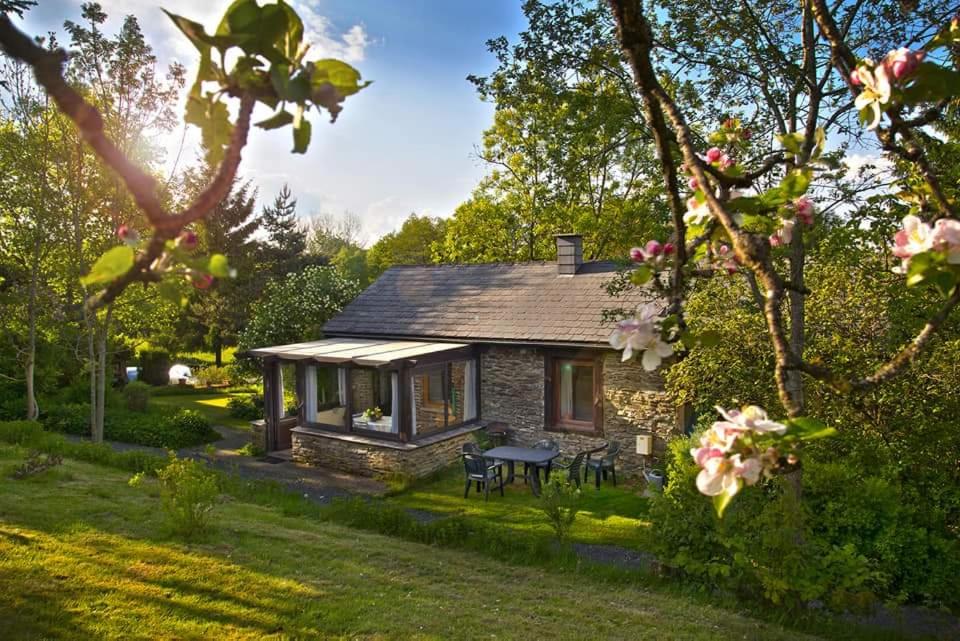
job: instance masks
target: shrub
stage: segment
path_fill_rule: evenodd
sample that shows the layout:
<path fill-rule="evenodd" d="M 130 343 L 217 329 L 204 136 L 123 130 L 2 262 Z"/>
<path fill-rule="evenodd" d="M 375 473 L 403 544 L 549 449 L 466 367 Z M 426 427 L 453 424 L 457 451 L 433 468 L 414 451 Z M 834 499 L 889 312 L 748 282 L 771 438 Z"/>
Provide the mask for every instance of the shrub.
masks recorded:
<path fill-rule="evenodd" d="M 210 515 L 219 494 L 217 478 L 201 464 L 191 459 L 180 459 L 171 453 L 168 464 L 158 471 L 157 475 L 160 486 L 161 504 L 174 532 L 188 539 L 204 534 L 208 530 Z"/>
<path fill-rule="evenodd" d="M 249 442 L 236 451 L 243 456 L 258 457 L 263 456 L 266 452 L 258 445 L 252 442 Z"/>
<path fill-rule="evenodd" d="M 91 431 L 90 426 L 90 412 L 89 405 L 77 404 L 64 404 L 53 406 L 47 409 L 42 424 L 48 429 L 54 431 L 77 435 L 89 435 Z"/>
<path fill-rule="evenodd" d="M 140 373 L 139 380 L 155 386 L 165 385 L 169 384 L 169 371 L 171 367 L 171 357 L 168 352 L 161 350 L 145 350 L 140 350 L 139 356 L 140 358 Z"/>
<path fill-rule="evenodd" d="M 6 421 L 0 422 L 0 441 L 11 444 L 26 446 L 36 442 L 39 437 L 43 434 L 43 428 L 39 423 L 34 421 L 19 420 L 17 421 Z"/>
<path fill-rule="evenodd" d="M 227 405 L 230 417 L 246 420 L 255 420 L 264 418 L 262 396 L 258 399 L 253 395 L 234 395 L 228 401 Z"/>
<path fill-rule="evenodd" d="M 220 435 L 212 428 L 208 420 L 201 414 L 194 410 L 179 409 L 174 413 L 139 413 L 117 412 L 108 415 L 105 426 L 105 437 L 110 440 L 171 449 L 176 449 L 200 444 L 219 439 Z"/>
<path fill-rule="evenodd" d="M 0 399 L 0 421 L 10 421 L 24 419 L 26 415 L 26 407 L 25 396 L 18 398 L 8 398 Z"/>
<path fill-rule="evenodd" d="M 211 365 L 206 367 L 199 369 L 194 372 L 194 378 L 198 386 L 228 385 L 230 382 L 230 371 L 225 367 L 219 367 Z"/>
<path fill-rule="evenodd" d="M 556 537 L 557 542 L 562 545 L 565 541 L 579 510 L 580 490 L 561 475 L 556 475 L 544 484 L 539 505 Z"/>
<path fill-rule="evenodd" d="M 808 456 L 804 469 L 802 502 L 798 503 L 778 477 L 742 494 L 718 521 L 711 506 L 696 489 L 695 479 L 698 469 L 689 454 L 691 439 L 678 439 L 670 444 L 667 457 L 667 484 L 663 493 L 652 498 L 649 516 L 655 525 L 646 535 L 645 546 L 663 562 L 708 591 L 721 589 L 795 608 L 817 600 L 834 609 L 859 609 L 878 599 L 918 601 L 956 606 L 960 581 L 960 545 L 934 524 L 935 518 L 914 507 L 922 502 L 904 495 L 904 487 L 893 474 L 887 475 L 882 466 L 864 470 L 851 458 L 835 463 L 821 463 L 816 456 Z"/>
<path fill-rule="evenodd" d="M 132 411 L 145 412 L 147 409 L 151 392 L 151 386 L 141 381 L 133 381 L 125 386 L 123 390 L 123 395 L 128 409 Z"/>

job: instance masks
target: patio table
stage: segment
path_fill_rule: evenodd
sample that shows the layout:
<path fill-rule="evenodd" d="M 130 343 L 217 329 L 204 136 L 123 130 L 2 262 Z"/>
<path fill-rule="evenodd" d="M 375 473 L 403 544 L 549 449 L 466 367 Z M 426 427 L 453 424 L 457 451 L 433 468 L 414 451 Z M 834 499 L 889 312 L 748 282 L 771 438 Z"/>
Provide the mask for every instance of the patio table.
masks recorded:
<path fill-rule="evenodd" d="M 534 496 L 540 496 L 540 485 L 538 465 L 548 464 L 560 455 L 560 451 L 510 446 L 499 446 L 484 452 L 483 457 L 508 462 L 508 473 L 507 482 L 513 482 L 515 475 L 514 467 L 516 462 L 531 464 L 533 468 L 533 476 L 525 476 L 531 483 L 531 489 Z"/>

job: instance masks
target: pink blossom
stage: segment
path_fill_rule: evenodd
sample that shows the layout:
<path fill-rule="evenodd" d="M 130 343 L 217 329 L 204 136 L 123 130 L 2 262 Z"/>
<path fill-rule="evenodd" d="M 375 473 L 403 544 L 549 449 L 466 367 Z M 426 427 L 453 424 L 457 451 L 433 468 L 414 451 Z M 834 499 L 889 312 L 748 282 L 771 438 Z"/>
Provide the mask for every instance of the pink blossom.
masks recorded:
<path fill-rule="evenodd" d="M 851 83 L 855 86 L 862 86 L 863 82 L 860 77 L 857 67 L 850 72 L 849 78 Z"/>
<path fill-rule="evenodd" d="M 769 242 L 772 247 L 778 247 L 783 244 L 780 236 L 777 232 L 769 236 Z"/>
<path fill-rule="evenodd" d="M 139 241 L 139 235 L 137 231 L 125 224 L 123 224 L 118 227 L 116 232 L 119 239 L 127 245 L 136 245 Z"/>
<path fill-rule="evenodd" d="M 712 217 L 712 213 L 705 201 L 701 203 L 694 197 L 687 199 L 687 211 L 682 218 L 687 225 L 701 225 L 707 220 Z"/>
<path fill-rule="evenodd" d="M 814 206 L 812 201 L 808 197 L 804 196 L 797 199 L 793 202 L 793 208 L 799 221 L 806 225 L 813 225 Z"/>
<path fill-rule="evenodd" d="M 695 191 L 699 188 L 699 184 L 696 178 L 696 177 L 691 176 L 688 180 L 688 185 L 691 190 Z"/>
<path fill-rule="evenodd" d="M 921 63 L 925 56 L 925 51 L 915 52 L 907 48 L 903 47 L 898 49 L 890 51 L 884 59 L 882 64 L 888 75 L 892 77 L 896 80 L 901 80 L 913 74 Z"/>
<path fill-rule="evenodd" d="M 651 240 L 646 243 L 645 249 L 645 253 L 649 256 L 655 257 L 660 255 L 663 251 L 663 247 L 659 241 L 655 240 Z"/>
<path fill-rule="evenodd" d="M 931 241 L 932 247 L 939 251 L 947 253 L 947 263 L 954 264 L 960 264 L 960 221 L 946 218 L 941 218 L 934 224 Z"/>
<path fill-rule="evenodd" d="M 663 253 L 665 256 L 669 256 L 673 254 L 675 250 L 673 243 L 668 242 L 663 245 Z"/>
<path fill-rule="evenodd" d="M 198 238 L 195 232 L 191 231 L 183 231 L 177 239 L 176 245 L 186 251 L 190 251 L 196 248 L 198 244 Z"/>
<path fill-rule="evenodd" d="M 933 248 L 933 232 L 930 226 L 915 215 L 906 215 L 903 220 L 903 228 L 895 234 L 894 239 L 895 245 L 892 253 L 899 258 L 903 259 L 905 263 L 914 255 L 928 251 Z"/>
<path fill-rule="evenodd" d="M 630 251 L 630 257 L 632 261 L 637 263 L 644 262 L 646 257 L 645 258 L 644 250 L 638 247 L 633 247 Z"/>
<path fill-rule="evenodd" d="M 719 406 L 714 407 L 725 420 L 714 423 L 715 427 L 731 430 L 743 431 L 768 432 L 782 434 L 787 430 L 786 425 L 769 420 L 766 411 L 757 405 L 746 406 L 741 410 L 726 410 Z"/>
<path fill-rule="evenodd" d="M 211 287 L 214 281 L 214 277 L 209 274 L 193 274 L 191 277 L 191 281 L 194 287 L 201 290 L 205 290 Z"/>
<path fill-rule="evenodd" d="M 721 160 L 724 155 L 723 151 L 717 147 L 711 147 L 706 153 L 706 160 L 711 163 L 715 163 Z"/>
<path fill-rule="evenodd" d="M 727 169 L 734 164 L 733 160 L 728 154 L 724 153 L 720 158 L 718 163 L 721 169 Z"/>
<path fill-rule="evenodd" d="M 623 350 L 622 360 L 626 361 L 633 357 L 634 353 L 642 353 L 641 362 L 645 370 L 653 371 L 661 365 L 663 359 L 673 354 L 673 347 L 661 339 L 658 316 L 656 312 L 649 308 L 644 308 L 636 317 L 620 321 L 611 335 L 609 339 L 611 346 L 618 350 Z"/>

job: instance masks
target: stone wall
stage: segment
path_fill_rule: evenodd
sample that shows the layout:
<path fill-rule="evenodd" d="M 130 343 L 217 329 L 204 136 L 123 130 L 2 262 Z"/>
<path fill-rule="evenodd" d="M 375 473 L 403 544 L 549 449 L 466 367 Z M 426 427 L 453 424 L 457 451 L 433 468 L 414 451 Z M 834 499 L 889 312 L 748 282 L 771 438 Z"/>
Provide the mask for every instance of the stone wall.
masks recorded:
<path fill-rule="evenodd" d="M 355 368 L 351 370 L 351 390 L 354 413 L 361 413 L 366 410 L 372 408 L 376 405 L 376 396 L 374 388 L 374 370 Z"/>
<path fill-rule="evenodd" d="M 481 376 L 482 415 L 483 421 L 503 421 L 511 430 L 512 443 L 530 445 L 546 437 L 558 441 L 565 456 L 570 456 L 583 449 L 590 449 L 611 441 L 619 441 L 623 447 L 619 465 L 625 475 L 638 474 L 645 462 L 648 466 L 659 464 L 667 439 L 678 433 L 676 408 L 664 389 L 660 376 L 647 372 L 635 361 L 621 363 L 618 353 L 611 351 L 603 358 L 603 434 L 582 434 L 545 429 L 545 352 L 541 349 L 502 346 L 490 348 L 482 355 Z M 636 453 L 636 435 L 647 432 L 654 434 L 654 456 L 645 457 Z"/>
<path fill-rule="evenodd" d="M 434 437 L 431 443 L 407 447 L 397 443 L 380 443 L 368 438 L 312 432 L 299 428 L 293 432 L 292 458 L 295 462 L 326 467 L 358 475 L 378 477 L 397 474 L 415 477 L 423 477 L 444 468 L 458 459 L 464 443 L 474 440 L 473 430 L 465 429 Z"/>

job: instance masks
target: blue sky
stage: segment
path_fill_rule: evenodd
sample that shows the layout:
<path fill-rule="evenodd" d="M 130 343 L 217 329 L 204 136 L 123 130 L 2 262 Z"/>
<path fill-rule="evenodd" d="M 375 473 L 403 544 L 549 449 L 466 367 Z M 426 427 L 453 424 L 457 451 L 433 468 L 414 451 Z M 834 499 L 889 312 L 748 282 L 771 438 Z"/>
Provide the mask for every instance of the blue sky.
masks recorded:
<path fill-rule="evenodd" d="M 456 0 L 297 0 L 293 2 L 304 18 L 316 57 L 338 56 L 356 66 L 374 84 L 348 101 L 335 126 L 314 113 L 313 141 L 307 155 L 291 155 L 290 132 L 253 132 L 240 172 L 259 186 L 261 202 L 270 201 L 285 181 L 299 199 L 301 216 L 321 212 L 337 215 L 349 210 L 361 218 L 366 242 L 398 227 L 410 212 L 448 217 L 469 194 L 485 170 L 473 154 L 492 118 L 492 105 L 482 103 L 465 76 L 490 72 L 496 64 L 484 45 L 489 38 L 505 35 L 513 39 L 525 26 L 519 0 L 484 0 L 478 3 Z M 177 59 L 191 68 L 196 63 L 192 48 L 160 11 L 161 6 L 214 28 L 229 0 L 100 0 L 111 19 L 108 26 L 115 29 L 122 15 L 135 14 L 162 63 Z M 35 34 L 61 29 L 64 19 L 79 19 L 81 0 L 43 0 L 26 17 L 24 28 Z M 180 139 L 179 131 L 163 139 L 173 158 Z M 191 134 L 183 158 L 193 159 L 198 138 Z"/>

